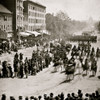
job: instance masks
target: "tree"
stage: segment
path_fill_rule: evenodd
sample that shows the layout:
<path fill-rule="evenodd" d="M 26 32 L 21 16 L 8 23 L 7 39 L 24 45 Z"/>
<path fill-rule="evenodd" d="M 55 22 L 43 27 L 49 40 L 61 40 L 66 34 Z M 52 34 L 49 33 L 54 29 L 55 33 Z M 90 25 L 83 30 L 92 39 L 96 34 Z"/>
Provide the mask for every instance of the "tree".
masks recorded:
<path fill-rule="evenodd" d="M 97 26 L 97 28 L 100 34 L 100 20 Z"/>
<path fill-rule="evenodd" d="M 59 11 L 56 15 L 59 19 L 64 20 L 68 20 L 69 18 L 67 14 L 68 13 L 62 12 L 64 11 Z"/>
<path fill-rule="evenodd" d="M 64 38 L 70 36 L 68 35 L 78 31 L 83 30 L 87 25 L 87 23 L 86 22 L 82 22 L 74 20 L 71 20 L 66 13 L 65 13 L 61 11 L 57 13 L 55 17 L 53 14 L 48 14 L 50 13 L 46 14 L 46 28 L 50 33 L 51 31 L 51 35 L 55 37 Z"/>

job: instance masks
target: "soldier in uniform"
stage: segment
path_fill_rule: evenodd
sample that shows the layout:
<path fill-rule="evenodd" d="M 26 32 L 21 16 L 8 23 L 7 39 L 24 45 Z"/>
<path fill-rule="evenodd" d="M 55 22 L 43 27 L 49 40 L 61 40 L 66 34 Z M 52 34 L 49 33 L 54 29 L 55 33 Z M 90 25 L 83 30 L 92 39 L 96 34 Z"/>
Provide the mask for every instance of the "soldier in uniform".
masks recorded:
<path fill-rule="evenodd" d="M 8 63 L 9 75 L 9 77 L 13 77 L 13 72 L 11 66 L 12 65 Z"/>
<path fill-rule="evenodd" d="M 19 70 L 20 78 L 23 78 L 24 75 L 23 70 L 23 63 L 22 59 L 19 63 L 20 67 L 19 68 L 20 72 Z"/>
<path fill-rule="evenodd" d="M 18 76 L 18 72 L 19 62 L 18 58 L 15 58 L 14 61 L 14 66 L 13 64 L 14 70 L 14 76 L 17 77 Z"/>
<path fill-rule="evenodd" d="M 28 69 L 30 75 L 31 73 L 32 68 L 31 63 L 31 59 L 29 59 L 28 62 Z"/>
<path fill-rule="evenodd" d="M 66 57 L 63 59 L 64 69 L 65 67 L 65 70 L 68 63 L 68 57 Z"/>
<path fill-rule="evenodd" d="M 8 77 L 8 70 L 7 61 L 3 61 L 2 64 L 3 67 L 2 72 L 3 77 L 6 78 Z"/>
<path fill-rule="evenodd" d="M 76 65 L 74 57 L 72 56 L 73 57 L 69 60 L 66 68 L 67 80 L 71 80 L 70 76 L 71 77 L 72 74 L 73 78 L 71 79 L 74 79 L 75 66 Z"/>
<path fill-rule="evenodd" d="M 23 60 L 23 54 L 21 52 L 19 55 L 19 60 Z"/>
<path fill-rule="evenodd" d="M 48 52 L 46 52 L 45 57 L 45 66 L 48 67 L 50 63 L 50 59 L 48 58 L 50 58 Z"/>
<path fill-rule="evenodd" d="M 92 61 L 92 57 L 93 59 L 95 55 L 95 51 L 94 47 L 93 47 L 90 54 L 91 59 Z"/>
<path fill-rule="evenodd" d="M 100 49 L 98 47 L 96 51 L 96 55 L 97 61 L 100 56 Z"/>
<path fill-rule="evenodd" d="M 0 63 L 0 79 L 2 76 L 2 69 L 1 60 Z"/>
<path fill-rule="evenodd" d="M 86 71 L 86 76 L 89 68 L 89 62 L 88 58 L 85 59 L 85 63 L 86 64 L 82 65 L 83 69 L 83 71 Z"/>
<path fill-rule="evenodd" d="M 91 64 L 91 67 L 92 75 L 95 76 L 97 71 L 97 62 L 94 57 L 93 60 Z"/>
<path fill-rule="evenodd" d="M 24 65 L 24 69 L 26 77 L 27 79 L 28 77 L 28 61 L 27 57 L 26 57 Z"/>
<path fill-rule="evenodd" d="M 14 57 L 14 59 L 18 59 L 18 53 L 16 53 Z"/>

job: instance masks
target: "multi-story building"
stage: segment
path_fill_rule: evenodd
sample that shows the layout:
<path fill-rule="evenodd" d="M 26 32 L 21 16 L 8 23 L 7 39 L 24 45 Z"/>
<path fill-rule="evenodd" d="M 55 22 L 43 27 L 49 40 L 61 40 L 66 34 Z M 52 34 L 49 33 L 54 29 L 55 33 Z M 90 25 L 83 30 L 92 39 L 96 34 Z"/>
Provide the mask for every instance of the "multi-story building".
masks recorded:
<path fill-rule="evenodd" d="M 23 14 L 24 16 L 23 20 L 23 24 L 24 28 L 23 29 L 25 30 L 23 31 L 28 30 L 28 14 L 24 12 Z"/>
<path fill-rule="evenodd" d="M 0 5 L 0 30 L 5 31 L 9 37 L 12 37 L 12 31 L 13 33 L 12 26 L 12 13 L 5 7 L 1 4 Z"/>
<path fill-rule="evenodd" d="M 10 10 L 13 14 L 13 28 L 14 34 L 16 37 L 16 34 L 18 30 L 22 30 L 23 28 L 23 0 L 0 0 L 1 2 L 0 3 L 1 3 Z"/>
<path fill-rule="evenodd" d="M 30 0 L 26 0 L 25 2 L 24 0 L 24 13 L 28 15 L 26 17 L 28 18 L 26 18 L 28 23 L 27 24 L 28 28 L 25 30 L 30 31 L 43 30 L 44 30 L 46 25 L 45 26 L 45 21 L 46 7 L 36 2 L 34 2 Z"/>

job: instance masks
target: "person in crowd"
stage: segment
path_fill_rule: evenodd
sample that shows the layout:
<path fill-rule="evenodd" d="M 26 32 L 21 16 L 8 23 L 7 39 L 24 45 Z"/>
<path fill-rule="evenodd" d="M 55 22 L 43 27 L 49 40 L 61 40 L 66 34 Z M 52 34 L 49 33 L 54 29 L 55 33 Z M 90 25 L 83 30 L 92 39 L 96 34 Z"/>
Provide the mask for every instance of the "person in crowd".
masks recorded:
<path fill-rule="evenodd" d="M 5 78 L 9 77 L 8 76 L 8 70 L 7 61 L 3 61 L 2 64 L 3 68 L 2 69 L 2 76 Z"/>
<path fill-rule="evenodd" d="M 96 51 L 96 55 L 97 61 L 99 59 L 100 55 L 100 49 L 98 47 Z"/>
<path fill-rule="evenodd" d="M 23 58 L 23 54 L 21 52 L 19 55 L 19 60 L 21 60 L 22 62 Z"/>
<path fill-rule="evenodd" d="M 27 79 L 28 77 L 28 72 L 29 74 L 28 69 L 28 61 L 27 57 L 26 57 L 24 65 L 24 69 L 26 77 Z"/>
<path fill-rule="evenodd" d="M 54 94 L 52 93 L 50 93 L 49 99 L 52 100 L 54 100 Z"/>
<path fill-rule="evenodd" d="M 21 96 L 19 96 L 19 100 L 23 100 L 23 97 Z"/>
<path fill-rule="evenodd" d="M 38 96 L 38 100 L 41 100 L 42 98 L 42 96 Z"/>
<path fill-rule="evenodd" d="M 45 55 L 45 63 L 46 69 L 50 63 L 50 58 L 48 52 L 48 50 Z"/>
<path fill-rule="evenodd" d="M 23 71 L 24 73 L 24 67 L 23 62 L 24 61 L 20 60 L 19 65 L 19 72 L 20 78 L 23 78 L 24 75 Z"/>
<path fill-rule="evenodd" d="M 13 65 L 14 69 L 14 77 L 17 77 L 19 73 L 18 74 L 19 68 L 19 64 L 18 53 L 16 53 L 14 57 Z"/>
<path fill-rule="evenodd" d="M 85 64 L 82 64 L 83 70 L 83 72 L 86 71 L 86 76 L 88 74 L 89 66 L 89 61 L 87 57 L 85 60 Z"/>
<path fill-rule="evenodd" d="M 27 97 L 25 97 L 25 100 L 29 100 L 29 98 Z"/>
<path fill-rule="evenodd" d="M 67 97 L 67 98 L 64 99 L 66 100 L 72 100 L 72 98 L 70 94 L 68 92 Z"/>
<path fill-rule="evenodd" d="M 94 57 L 91 63 L 91 67 L 92 75 L 95 76 L 97 71 L 97 62 L 95 58 Z"/>
<path fill-rule="evenodd" d="M 32 67 L 31 63 L 31 59 L 29 59 L 28 62 L 28 71 L 30 75 L 31 73 Z"/>
<path fill-rule="evenodd" d="M 10 96 L 10 100 L 14 100 L 16 99 L 12 96 Z"/>
<path fill-rule="evenodd" d="M 2 76 L 2 64 L 0 59 L 0 79 Z"/>
<path fill-rule="evenodd" d="M 2 94 L 1 100 L 6 100 L 6 95 L 4 94 Z"/>
<path fill-rule="evenodd" d="M 8 64 L 9 76 L 10 77 L 12 78 L 13 77 L 13 73 L 12 68 L 10 63 L 8 63 Z"/>

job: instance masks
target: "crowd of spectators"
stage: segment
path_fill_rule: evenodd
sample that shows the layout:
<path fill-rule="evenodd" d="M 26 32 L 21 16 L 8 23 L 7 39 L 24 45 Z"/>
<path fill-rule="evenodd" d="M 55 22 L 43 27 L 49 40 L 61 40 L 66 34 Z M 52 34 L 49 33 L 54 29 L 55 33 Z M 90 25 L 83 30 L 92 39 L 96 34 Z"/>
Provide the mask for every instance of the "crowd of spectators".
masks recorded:
<path fill-rule="evenodd" d="M 100 100 L 100 93 L 97 91 L 96 91 L 93 93 L 87 93 L 83 94 L 82 90 L 78 90 L 77 95 L 76 93 L 72 93 L 64 94 L 63 92 L 55 96 L 53 93 L 48 94 L 50 95 L 44 94 L 43 96 L 39 95 L 38 97 L 33 96 L 27 97 L 29 96 L 23 97 L 25 96 L 19 96 L 18 99 L 14 99 L 16 98 L 14 96 L 10 96 L 9 99 L 10 100 Z M 7 98 L 6 94 L 2 94 L 1 100 L 7 100 Z"/>

